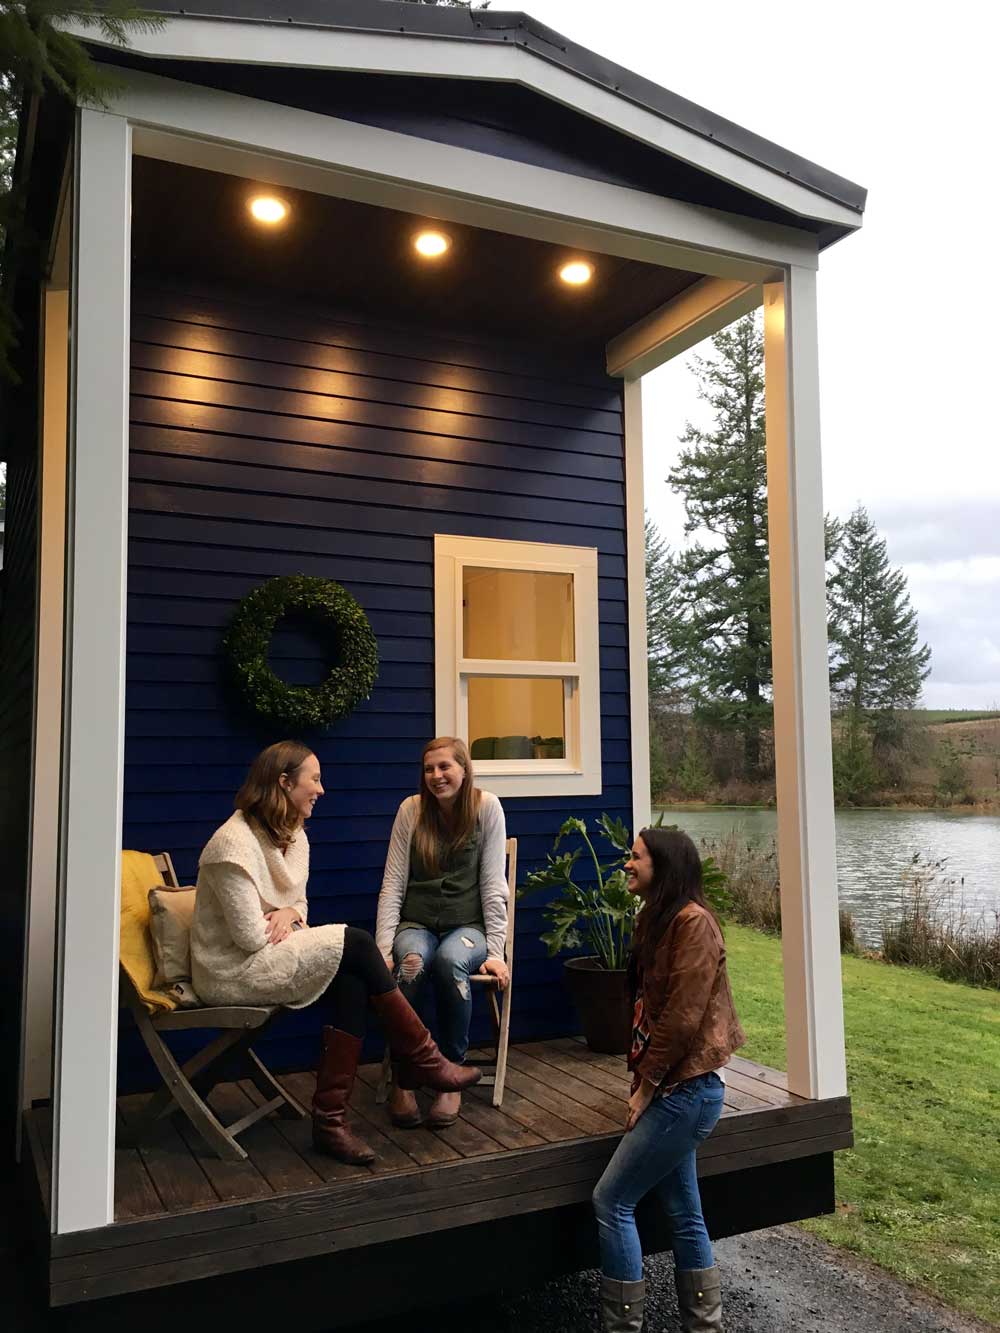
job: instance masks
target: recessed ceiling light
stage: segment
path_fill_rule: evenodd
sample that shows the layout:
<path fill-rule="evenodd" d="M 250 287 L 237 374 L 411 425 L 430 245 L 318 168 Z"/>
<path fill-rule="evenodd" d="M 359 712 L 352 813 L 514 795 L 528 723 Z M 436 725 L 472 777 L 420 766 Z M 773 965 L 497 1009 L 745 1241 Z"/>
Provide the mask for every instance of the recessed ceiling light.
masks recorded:
<path fill-rule="evenodd" d="M 279 198 L 272 196 L 257 196 L 251 200 L 249 207 L 252 215 L 257 221 L 267 224 L 274 225 L 283 221 L 288 213 L 288 206 Z"/>
<path fill-rule="evenodd" d="M 593 265 L 585 261 L 573 261 L 564 265 L 560 270 L 559 275 L 563 282 L 575 286 L 583 285 L 590 281 L 593 275 Z"/>
<path fill-rule="evenodd" d="M 414 240 L 414 247 L 418 253 L 427 258 L 436 258 L 445 253 L 450 248 L 450 239 L 440 232 L 428 231 L 417 235 Z"/>

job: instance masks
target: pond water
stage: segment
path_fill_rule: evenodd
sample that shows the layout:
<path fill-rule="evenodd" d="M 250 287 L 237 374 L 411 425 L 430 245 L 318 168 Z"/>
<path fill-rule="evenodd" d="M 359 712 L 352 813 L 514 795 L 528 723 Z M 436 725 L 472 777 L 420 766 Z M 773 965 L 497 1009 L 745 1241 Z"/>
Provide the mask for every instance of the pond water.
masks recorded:
<path fill-rule="evenodd" d="M 932 861 L 945 861 L 942 879 L 954 880 L 953 903 L 962 904 L 971 917 L 1000 908 L 1000 816 L 959 814 L 948 811 L 837 810 L 836 819 L 839 902 L 852 913 L 859 936 L 870 947 L 879 943 L 881 921 L 898 910 L 902 874 L 915 852 Z M 737 826 L 749 841 L 768 843 L 776 837 L 776 811 L 725 807 L 691 810 L 674 807 L 664 811 L 664 822 L 677 824 L 695 839 L 721 839 Z"/>

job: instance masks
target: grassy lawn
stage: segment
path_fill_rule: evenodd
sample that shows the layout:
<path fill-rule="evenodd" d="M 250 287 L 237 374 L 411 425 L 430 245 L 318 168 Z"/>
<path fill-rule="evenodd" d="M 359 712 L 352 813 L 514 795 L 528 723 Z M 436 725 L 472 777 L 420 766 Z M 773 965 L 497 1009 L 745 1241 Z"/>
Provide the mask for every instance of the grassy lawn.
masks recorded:
<path fill-rule="evenodd" d="M 930 1289 L 949 1304 L 1000 1324 L 1000 993 L 946 982 L 912 969 L 847 957 L 843 960 L 848 1069 L 854 1115 L 856 1148 L 837 1155 L 837 1214 L 805 1224 L 809 1230 L 872 1261 L 908 1281 Z M 785 1068 L 780 941 L 740 926 L 726 927 L 731 974 L 738 1010 L 749 1040 L 742 1054 L 779 1068 Z"/>

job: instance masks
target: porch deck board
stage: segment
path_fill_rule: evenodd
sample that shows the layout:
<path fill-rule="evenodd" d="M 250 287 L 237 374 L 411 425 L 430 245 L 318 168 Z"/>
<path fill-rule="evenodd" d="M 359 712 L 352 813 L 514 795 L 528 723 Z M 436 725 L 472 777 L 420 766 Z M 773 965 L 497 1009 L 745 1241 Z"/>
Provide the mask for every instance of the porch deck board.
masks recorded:
<path fill-rule="evenodd" d="M 346 1166 L 313 1151 L 309 1122 L 272 1118 L 252 1126 L 240 1139 L 250 1156 L 243 1164 L 219 1161 L 180 1117 L 164 1123 L 141 1148 L 118 1148 L 114 1225 L 51 1239 L 48 1283 L 53 1304 L 63 1304 L 314 1256 L 340 1253 L 472 1225 L 585 1205 L 621 1133 L 628 1082 L 623 1058 L 597 1055 L 572 1038 L 512 1046 L 503 1107 L 491 1106 L 492 1088 L 478 1088 L 466 1095 L 460 1120 L 446 1131 L 398 1130 L 375 1099 L 379 1066 L 362 1067 L 352 1102 L 352 1120 L 377 1154 L 371 1167 Z M 787 1093 L 779 1073 L 745 1060 L 732 1061 L 722 1121 L 699 1151 L 699 1175 L 706 1180 L 730 1172 L 829 1153 L 852 1142 L 849 1098 L 810 1101 Z M 52 1117 L 42 1108 L 29 1114 L 28 1135 L 40 1191 L 44 1196 Z M 230 1083 L 213 1092 L 212 1101 L 225 1119 L 243 1115 L 261 1096 L 250 1083 Z M 119 1100 L 119 1120 L 125 1130 L 146 1099 L 132 1095 Z M 290 1089 L 307 1104 L 315 1078 L 305 1073 L 287 1076 Z"/>

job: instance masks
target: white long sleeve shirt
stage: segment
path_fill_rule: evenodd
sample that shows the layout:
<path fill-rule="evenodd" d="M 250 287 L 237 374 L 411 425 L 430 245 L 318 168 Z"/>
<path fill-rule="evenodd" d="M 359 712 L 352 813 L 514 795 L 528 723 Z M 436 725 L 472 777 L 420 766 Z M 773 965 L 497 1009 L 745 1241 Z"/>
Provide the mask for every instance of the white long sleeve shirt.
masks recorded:
<path fill-rule="evenodd" d="M 503 959 L 507 924 L 508 888 L 506 877 L 506 830 L 504 813 L 499 799 L 491 793 L 481 792 L 478 819 L 480 839 L 479 881 L 488 958 Z M 395 818 L 389 843 L 382 886 L 378 902 L 375 938 L 382 955 L 390 955 L 409 881 L 411 841 L 419 814 L 420 796 L 413 795 L 402 802 Z"/>

